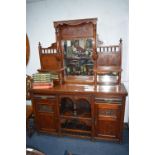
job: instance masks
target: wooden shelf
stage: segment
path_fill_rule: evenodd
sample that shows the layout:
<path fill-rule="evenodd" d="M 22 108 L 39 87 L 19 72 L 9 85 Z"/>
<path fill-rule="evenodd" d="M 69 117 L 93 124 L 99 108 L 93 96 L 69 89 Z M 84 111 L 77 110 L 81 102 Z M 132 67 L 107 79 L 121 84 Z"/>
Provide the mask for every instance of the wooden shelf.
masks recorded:
<path fill-rule="evenodd" d="M 68 115 L 61 115 L 61 118 L 64 119 L 80 119 L 83 120 L 81 119 L 86 120 L 91 120 L 91 117 L 78 116 Z"/>
<path fill-rule="evenodd" d="M 94 68 L 94 72 L 96 72 L 98 74 L 106 74 L 112 72 L 121 72 L 122 70 L 120 66 L 98 66 L 95 70 Z"/>
<path fill-rule="evenodd" d="M 82 130 L 74 129 L 61 128 L 62 131 L 72 132 L 79 133 L 90 133 L 91 135 L 91 131 Z"/>
<path fill-rule="evenodd" d="M 91 135 L 91 133 L 80 133 L 72 131 L 68 131 L 64 130 L 66 131 L 63 130 L 61 134 L 64 136 L 68 136 L 76 138 L 82 138 L 86 139 L 86 138 L 90 139 Z"/>
<path fill-rule="evenodd" d="M 68 120 L 65 119 L 61 120 L 61 129 L 65 129 L 67 131 L 71 131 L 83 133 L 90 133 L 91 131 L 91 125 L 92 127 L 91 122 L 91 120 L 86 120 L 72 119 Z"/>

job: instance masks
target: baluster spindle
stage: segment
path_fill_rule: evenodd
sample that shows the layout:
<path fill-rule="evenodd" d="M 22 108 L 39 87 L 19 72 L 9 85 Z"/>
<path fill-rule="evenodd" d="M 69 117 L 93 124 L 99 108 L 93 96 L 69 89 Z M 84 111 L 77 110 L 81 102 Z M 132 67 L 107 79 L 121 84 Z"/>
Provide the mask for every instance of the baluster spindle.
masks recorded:
<path fill-rule="evenodd" d="M 106 52 L 106 47 L 104 48 L 105 50 L 104 51 Z"/>
<path fill-rule="evenodd" d="M 120 51 L 119 50 L 118 46 L 117 48 L 116 46 L 116 52 Z"/>

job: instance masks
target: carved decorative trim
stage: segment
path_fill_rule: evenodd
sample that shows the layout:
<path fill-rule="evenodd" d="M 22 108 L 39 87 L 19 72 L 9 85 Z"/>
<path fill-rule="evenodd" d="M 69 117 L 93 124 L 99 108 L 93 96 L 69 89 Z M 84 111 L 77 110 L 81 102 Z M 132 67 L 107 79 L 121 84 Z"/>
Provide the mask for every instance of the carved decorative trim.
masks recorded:
<path fill-rule="evenodd" d="M 63 24 L 63 28 L 60 33 L 61 33 L 61 38 L 65 40 L 67 39 L 76 38 L 83 38 L 88 37 L 86 38 L 91 37 L 93 37 L 94 33 L 93 35 L 93 25 L 91 24 L 83 24 L 81 25 L 82 24 L 74 26 L 69 26 L 65 25 L 65 27 Z"/>
<path fill-rule="evenodd" d="M 41 112 L 53 112 L 53 108 L 51 106 L 45 105 L 38 105 L 38 111 Z"/>
<path fill-rule="evenodd" d="M 117 110 L 113 109 L 99 109 L 99 115 L 110 116 L 112 116 L 115 117 L 113 116 L 117 117 Z"/>
<path fill-rule="evenodd" d="M 54 24 L 55 29 L 56 28 L 63 25 L 72 26 L 80 25 L 83 24 L 87 24 L 91 23 L 95 25 L 96 25 L 97 19 L 98 18 L 91 18 L 87 19 L 80 19 L 74 20 L 60 21 L 55 21 Z"/>
<path fill-rule="evenodd" d="M 30 92 L 29 90 L 32 88 L 32 77 L 28 75 L 26 75 L 26 97 L 27 101 L 29 99 L 31 99 Z"/>

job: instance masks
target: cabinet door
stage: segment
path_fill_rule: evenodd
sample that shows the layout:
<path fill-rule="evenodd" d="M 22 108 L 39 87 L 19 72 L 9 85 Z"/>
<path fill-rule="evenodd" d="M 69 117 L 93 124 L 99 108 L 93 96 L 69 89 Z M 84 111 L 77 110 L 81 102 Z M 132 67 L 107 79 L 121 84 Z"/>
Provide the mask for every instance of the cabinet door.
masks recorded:
<path fill-rule="evenodd" d="M 56 122 L 57 118 L 57 110 L 56 105 L 57 107 L 56 100 L 57 99 L 42 99 L 36 98 L 34 99 L 35 107 L 36 122 L 36 126 L 38 131 L 48 132 L 50 132 L 48 133 L 57 131 L 57 120 Z"/>
<path fill-rule="evenodd" d="M 120 132 L 120 123 L 121 109 L 121 105 L 117 104 L 101 103 L 95 103 L 95 123 L 96 135 L 97 137 L 112 138 L 119 138 Z"/>
<path fill-rule="evenodd" d="M 37 116 L 37 126 L 39 130 L 39 131 L 50 132 L 55 132 L 56 130 L 56 122 L 55 118 L 53 114 L 50 114 L 46 113 L 48 114 L 39 113 Z"/>

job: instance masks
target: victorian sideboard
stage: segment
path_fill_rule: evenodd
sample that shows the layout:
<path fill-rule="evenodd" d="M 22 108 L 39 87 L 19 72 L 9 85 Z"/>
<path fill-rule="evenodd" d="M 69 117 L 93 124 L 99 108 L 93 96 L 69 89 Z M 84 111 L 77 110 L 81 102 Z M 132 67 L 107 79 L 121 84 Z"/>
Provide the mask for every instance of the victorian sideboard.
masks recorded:
<path fill-rule="evenodd" d="M 127 93 L 125 86 L 121 82 L 121 74 L 122 70 L 121 66 L 122 52 L 122 42 L 121 38 L 118 45 L 102 46 L 97 46 L 96 41 L 96 36 L 97 18 L 89 18 L 91 19 L 86 19 L 63 21 L 58 21 L 54 22 L 56 37 L 56 42 L 49 47 L 43 48 L 39 42 L 39 52 L 41 68 L 38 72 L 50 72 L 58 75 L 58 79 L 55 79 L 53 88 L 47 89 L 30 89 L 35 119 L 36 130 L 39 132 L 60 135 L 58 136 L 67 135 L 78 137 L 85 137 L 93 139 L 100 139 L 113 140 L 121 142 L 123 133 L 124 117 L 125 104 Z"/>

